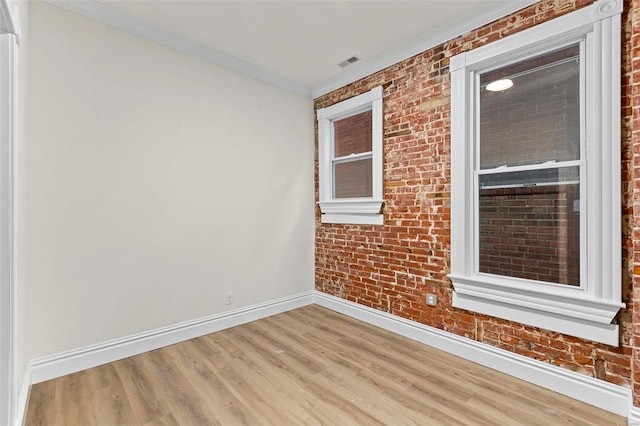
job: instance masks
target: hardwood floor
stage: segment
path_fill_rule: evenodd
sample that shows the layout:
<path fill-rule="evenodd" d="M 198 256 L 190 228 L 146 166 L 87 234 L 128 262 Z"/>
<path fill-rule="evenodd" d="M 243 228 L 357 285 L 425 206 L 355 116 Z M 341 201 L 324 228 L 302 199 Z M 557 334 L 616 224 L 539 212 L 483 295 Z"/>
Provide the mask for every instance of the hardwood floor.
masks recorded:
<path fill-rule="evenodd" d="M 317 306 L 309 306 L 299 309 L 35 385 L 32 389 L 26 420 L 27 425 L 87 426 L 92 425 L 414 425 L 554 425 L 558 424 L 627 425 L 626 419 L 483 367 Z"/>

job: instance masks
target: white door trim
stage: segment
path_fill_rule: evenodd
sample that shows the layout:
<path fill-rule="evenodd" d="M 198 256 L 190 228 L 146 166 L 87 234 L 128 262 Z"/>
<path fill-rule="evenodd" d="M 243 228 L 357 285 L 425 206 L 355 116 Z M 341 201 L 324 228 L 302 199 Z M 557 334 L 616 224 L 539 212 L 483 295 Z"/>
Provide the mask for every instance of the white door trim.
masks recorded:
<path fill-rule="evenodd" d="M 14 198 L 15 170 L 16 110 L 17 104 L 16 100 L 17 84 L 16 74 L 17 60 L 17 7 L 7 0 L 0 0 L 0 424 L 12 424 L 17 412 L 17 370 L 16 317 L 17 295 L 15 282 L 14 251 L 15 247 Z"/>

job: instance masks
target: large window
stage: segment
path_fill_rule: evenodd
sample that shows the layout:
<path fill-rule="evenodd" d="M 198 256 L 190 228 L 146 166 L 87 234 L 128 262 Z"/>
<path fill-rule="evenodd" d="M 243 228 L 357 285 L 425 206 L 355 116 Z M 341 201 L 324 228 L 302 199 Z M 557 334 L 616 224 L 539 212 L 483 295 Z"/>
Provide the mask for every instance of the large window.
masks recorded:
<path fill-rule="evenodd" d="M 454 284 L 454 306 L 614 345 L 618 345 L 618 327 L 613 320 L 621 307 L 620 256 L 620 80 L 620 22 L 621 2 L 599 1 L 593 5 L 526 31 L 452 58 L 452 261 L 450 277 Z"/>
<path fill-rule="evenodd" d="M 479 272 L 568 285 L 580 285 L 580 175 L 583 168 L 584 150 L 581 146 L 581 107 L 580 84 L 581 64 L 579 43 L 479 75 L 479 134 L 474 185 L 477 190 L 478 244 L 478 268 Z"/>
<path fill-rule="evenodd" d="M 368 92 L 317 111 L 318 118 L 320 194 L 320 206 L 323 223 L 346 223 L 383 224 L 383 218 L 381 212 L 382 204 L 382 87 L 377 87 Z"/>

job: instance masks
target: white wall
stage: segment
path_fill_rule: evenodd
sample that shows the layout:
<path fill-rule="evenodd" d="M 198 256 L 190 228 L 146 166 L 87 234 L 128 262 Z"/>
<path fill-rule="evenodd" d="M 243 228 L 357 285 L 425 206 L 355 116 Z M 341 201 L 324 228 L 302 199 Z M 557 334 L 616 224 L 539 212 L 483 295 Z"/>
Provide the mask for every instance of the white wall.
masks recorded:
<path fill-rule="evenodd" d="M 21 149 L 21 190 L 20 285 L 27 312 L 23 331 L 27 358 L 33 359 L 313 289 L 313 116 L 312 101 L 41 2 L 33 2 L 29 10 L 28 136 Z M 225 292 L 234 292 L 235 305 L 225 306 Z"/>

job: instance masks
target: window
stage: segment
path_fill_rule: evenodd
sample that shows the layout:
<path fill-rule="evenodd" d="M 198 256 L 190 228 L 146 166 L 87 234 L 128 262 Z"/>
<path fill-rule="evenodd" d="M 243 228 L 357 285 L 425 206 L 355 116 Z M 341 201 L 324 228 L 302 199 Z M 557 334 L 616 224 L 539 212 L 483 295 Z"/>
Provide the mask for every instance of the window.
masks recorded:
<path fill-rule="evenodd" d="M 478 272 L 569 285 L 580 285 L 580 175 L 584 165 L 584 150 L 581 146 L 580 111 L 580 45 L 576 44 L 493 71 L 480 74 L 479 109 L 478 167 L 474 172 L 474 185 L 477 189 L 478 243 Z M 491 90 L 490 84 L 504 80 L 511 87 L 502 91 Z"/>
<path fill-rule="evenodd" d="M 382 185 L 382 108 L 383 88 L 379 86 L 363 94 L 317 111 L 319 146 L 319 184 L 320 206 L 323 223 L 342 223 L 383 224 L 383 216 L 381 212 L 383 202 Z"/>
<path fill-rule="evenodd" d="M 451 59 L 452 103 L 452 204 L 451 279 L 454 285 L 453 306 L 613 345 L 618 345 L 618 325 L 613 322 L 621 304 L 620 97 L 620 1 L 601 0 L 590 6 Z"/>

